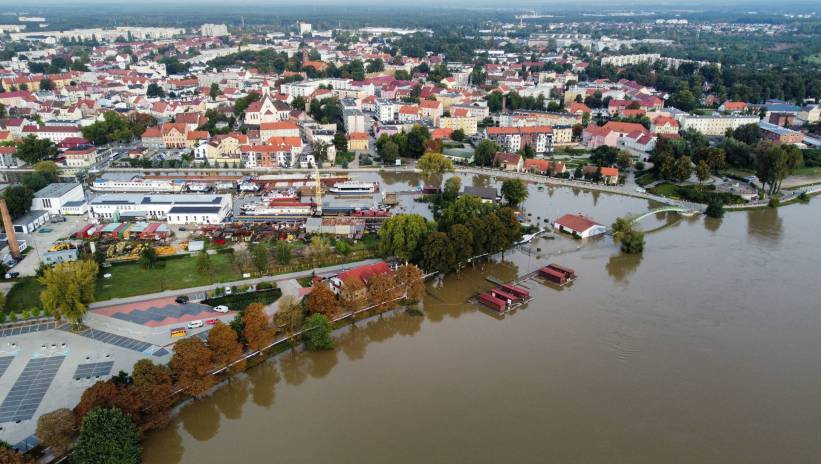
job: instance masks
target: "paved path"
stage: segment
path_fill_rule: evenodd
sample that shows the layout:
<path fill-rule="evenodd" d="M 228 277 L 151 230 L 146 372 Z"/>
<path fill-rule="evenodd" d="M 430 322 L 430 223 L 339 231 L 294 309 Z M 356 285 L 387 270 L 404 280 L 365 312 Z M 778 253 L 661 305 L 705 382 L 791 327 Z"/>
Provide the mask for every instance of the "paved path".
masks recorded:
<path fill-rule="evenodd" d="M 96 302 L 90 305 L 90 309 L 95 309 L 122 304 L 180 295 L 202 294 L 220 287 L 256 284 L 264 282 L 278 282 L 310 276 L 313 273 L 320 274 L 337 272 L 345 269 L 378 262 L 381 260 L 375 258 L 356 262 L 331 266 L 296 272 L 235 281 L 231 282 L 225 282 L 204 286 L 184 289 L 170 290 L 161 292 L 114 299 Z"/>

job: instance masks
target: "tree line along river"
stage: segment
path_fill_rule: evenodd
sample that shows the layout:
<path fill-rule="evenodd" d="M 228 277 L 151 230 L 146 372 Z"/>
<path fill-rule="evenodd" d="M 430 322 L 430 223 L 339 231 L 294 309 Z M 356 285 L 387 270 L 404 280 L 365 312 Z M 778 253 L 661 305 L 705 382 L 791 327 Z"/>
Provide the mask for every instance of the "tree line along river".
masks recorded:
<path fill-rule="evenodd" d="M 821 298 L 816 269 L 821 257 L 817 231 L 821 229 L 821 203 L 816 199 L 807 204 L 729 213 L 722 220 L 661 214 L 640 224 L 651 231 L 642 256 L 622 255 L 608 237 L 578 243 L 568 238 L 542 239 L 428 287 L 421 317 L 399 311 L 340 330 L 335 351 L 285 353 L 231 380 L 211 397 L 185 405 L 169 426 L 148 436 L 143 460 L 148 463 L 218 463 L 235 455 L 248 462 L 473 462 L 684 462 L 806 463 L 821 457 L 819 389 L 821 382 Z M 539 190 L 532 185 L 525 209 L 533 220 L 581 211 L 606 225 L 623 214 L 643 212 L 653 206 L 644 200 L 564 188 Z M 488 276 L 508 281 L 552 261 L 574 268 L 581 277 L 561 291 L 534 280 L 525 282 L 535 297 L 528 305 L 500 319 L 465 301 L 476 292 L 489 288 Z M 399 176 L 383 187 L 401 191 L 416 180 Z"/>

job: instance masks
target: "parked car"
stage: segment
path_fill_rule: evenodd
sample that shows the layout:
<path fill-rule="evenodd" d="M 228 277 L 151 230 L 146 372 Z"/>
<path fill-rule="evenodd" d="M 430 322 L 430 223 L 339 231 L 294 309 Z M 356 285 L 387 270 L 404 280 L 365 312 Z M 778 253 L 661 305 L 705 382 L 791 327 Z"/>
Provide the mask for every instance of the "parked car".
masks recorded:
<path fill-rule="evenodd" d="M 188 330 L 189 329 L 194 329 L 202 327 L 204 325 L 202 320 L 193 320 L 195 321 L 190 321 L 187 325 Z"/>
<path fill-rule="evenodd" d="M 188 302 L 189 301 L 189 297 L 185 295 L 181 295 L 177 297 L 176 296 L 175 302 L 179 304 L 184 304 Z"/>
<path fill-rule="evenodd" d="M 226 286 L 224 290 L 224 294 L 227 295 L 231 295 L 232 293 L 232 288 L 230 286 Z"/>
<path fill-rule="evenodd" d="M 62 216 L 58 215 L 53 215 L 52 217 L 51 215 L 50 222 L 53 223 L 66 222 L 66 218 Z"/>
<path fill-rule="evenodd" d="M 216 324 L 217 320 L 218 319 L 209 319 L 205 322 L 209 325 L 213 325 Z"/>
<path fill-rule="evenodd" d="M 216 312 L 223 313 L 227 313 L 229 310 L 229 308 L 225 305 L 219 305 L 215 307 L 212 309 Z"/>

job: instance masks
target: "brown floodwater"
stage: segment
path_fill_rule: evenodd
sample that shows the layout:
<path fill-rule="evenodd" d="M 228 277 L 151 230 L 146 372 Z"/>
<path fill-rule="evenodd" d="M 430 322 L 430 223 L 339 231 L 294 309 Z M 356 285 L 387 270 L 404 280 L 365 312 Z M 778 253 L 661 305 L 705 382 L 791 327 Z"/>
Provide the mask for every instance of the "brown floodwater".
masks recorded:
<path fill-rule="evenodd" d="M 676 463 L 817 463 L 821 454 L 821 293 L 818 276 L 821 199 L 810 204 L 727 214 L 722 220 L 662 214 L 641 223 L 649 232 L 643 256 L 623 256 L 608 237 L 582 242 L 563 237 L 539 240 L 486 264 L 429 284 L 421 317 L 399 311 L 338 331 L 336 350 L 321 353 L 287 352 L 234 379 L 209 398 L 186 405 L 170 426 L 147 437 L 144 459 L 149 464 L 249 462 L 334 463 L 489 463 L 493 462 Z M 533 186 L 525 208 L 534 222 L 569 212 L 584 212 L 603 223 L 651 208 L 647 201 L 565 188 L 538 190 Z M 501 319 L 465 301 L 476 292 L 490 288 L 489 276 L 508 281 L 553 261 L 576 269 L 580 278 L 560 291 L 537 280 L 525 281 L 536 299 Z M 416 180 L 396 177 L 392 186 L 398 189 Z"/>

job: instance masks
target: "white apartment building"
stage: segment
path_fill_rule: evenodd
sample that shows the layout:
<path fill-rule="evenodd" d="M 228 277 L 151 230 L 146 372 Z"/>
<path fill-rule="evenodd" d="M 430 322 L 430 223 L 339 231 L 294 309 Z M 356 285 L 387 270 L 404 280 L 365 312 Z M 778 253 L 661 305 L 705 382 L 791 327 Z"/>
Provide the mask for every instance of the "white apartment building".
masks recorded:
<path fill-rule="evenodd" d="M 679 122 L 682 130 L 686 131 L 691 129 L 696 130 L 707 136 L 723 136 L 728 129 L 735 129 L 743 125 L 752 124 L 758 124 L 759 120 L 758 116 L 743 116 L 739 115 L 725 116 L 719 115 L 711 116 L 683 115 L 678 117 Z"/>
<path fill-rule="evenodd" d="M 347 134 L 355 132 L 367 132 L 367 130 L 364 113 L 358 109 L 345 109 L 343 112 L 343 123 Z"/>
<path fill-rule="evenodd" d="M 203 24 L 200 29 L 201 36 L 216 37 L 228 36 L 229 35 L 227 27 L 225 24 Z"/>

